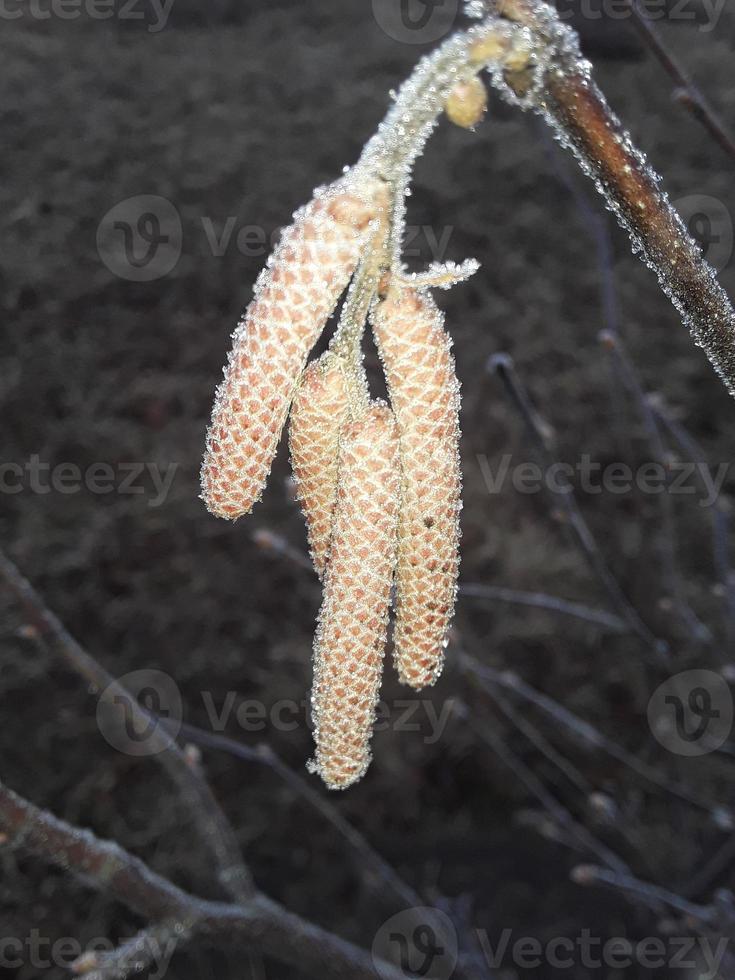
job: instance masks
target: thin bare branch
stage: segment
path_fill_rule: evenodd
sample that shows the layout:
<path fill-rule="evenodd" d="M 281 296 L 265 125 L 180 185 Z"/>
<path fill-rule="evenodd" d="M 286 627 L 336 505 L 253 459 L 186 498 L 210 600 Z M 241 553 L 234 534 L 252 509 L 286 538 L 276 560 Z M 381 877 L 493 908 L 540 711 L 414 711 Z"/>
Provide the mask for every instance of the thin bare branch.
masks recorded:
<path fill-rule="evenodd" d="M 627 0 L 635 27 L 675 84 L 674 99 L 688 110 L 705 128 L 718 144 L 731 158 L 735 161 L 735 138 L 720 117 L 688 75 L 664 42 L 658 29 L 643 14 L 640 8 L 639 0 Z"/>
<path fill-rule="evenodd" d="M 572 602 L 542 593 L 520 591 L 498 586 L 487 586 L 475 583 L 464 583 L 459 585 L 459 594 L 465 598 L 506 603 L 545 609 L 563 615 L 573 617 L 617 633 L 624 633 L 629 630 L 626 622 L 616 615 L 578 603 Z"/>
<path fill-rule="evenodd" d="M 572 878 L 578 884 L 588 886 L 599 884 L 622 890 L 635 898 L 648 909 L 658 913 L 665 907 L 682 914 L 703 925 L 712 922 L 713 912 L 712 908 L 691 903 L 665 888 L 649 883 L 641 881 L 633 876 L 590 865 L 580 865 L 572 871 Z"/>
<path fill-rule="evenodd" d="M 653 634 L 626 597 L 621 587 L 612 573 L 577 503 L 571 484 L 565 493 L 559 495 L 567 523 L 590 568 L 623 618 L 659 661 L 668 654 L 667 644 Z M 510 401 L 516 408 L 524 423 L 533 445 L 548 468 L 553 464 L 550 448 L 549 428 L 533 406 L 528 392 L 517 373 L 512 359 L 506 352 L 492 356 L 488 364 L 488 370 L 497 373 L 503 384 Z"/>
<path fill-rule="evenodd" d="M 574 850 L 593 854 L 607 866 L 620 872 L 626 873 L 628 869 L 624 861 L 602 843 L 572 816 L 568 809 L 561 804 L 548 790 L 538 777 L 509 746 L 504 738 L 494 731 L 490 725 L 480 721 L 464 702 L 454 701 L 454 708 L 460 715 L 466 724 L 521 781 L 530 793 L 538 799 L 547 810 L 556 826 L 564 835 L 565 843 Z"/>
<path fill-rule="evenodd" d="M 181 934 L 235 946 L 242 944 L 289 965 L 296 966 L 316 977 L 340 980 L 347 976 L 355 980 L 405 980 L 405 974 L 386 962 L 374 959 L 365 951 L 290 912 L 257 891 L 245 903 L 229 904 L 204 900 L 186 893 L 151 870 L 144 862 L 128 853 L 116 844 L 98 839 L 91 832 L 74 827 L 40 809 L 0 783 L 0 832 L 5 838 L 5 846 L 15 847 L 76 875 L 85 883 L 122 903 L 131 910 L 151 921 L 180 929 Z"/>
<path fill-rule="evenodd" d="M 256 893 L 249 870 L 243 861 L 235 834 L 206 781 L 188 759 L 163 725 L 152 715 L 111 675 L 81 647 L 9 558 L 0 549 L 0 580 L 18 600 L 28 620 L 43 640 L 50 643 L 72 669 L 83 677 L 99 692 L 106 689 L 119 695 L 130 708 L 137 729 L 148 732 L 153 755 L 165 768 L 178 790 L 215 862 L 220 883 L 236 901 L 244 901 Z"/>
<path fill-rule="evenodd" d="M 525 682 L 515 672 L 498 670 L 486 663 L 482 663 L 464 650 L 458 650 L 456 654 L 460 667 L 478 679 L 483 686 L 500 687 L 513 692 L 546 714 L 555 724 L 570 732 L 578 743 L 605 752 L 629 768 L 647 782 L 698 809 L 705 811 L 718 823 L 730 813 L 728 809 L 689 790 L 684 786 L 670 782 L 659 770 L 642 762 L 588 722 L 578 717 L 571 711 Z"/>
<path fill-rule="evenodd" d="M 674 601 L 674 610 L 681 618 L 694 641 L 711 643 L 713 639 L 711 632 L 692 609 L 685 595 L 685 588 L 679 565 L 678 550 L 678 534 L 671 495 L 667 492 L 657 495 L 660 510 L 661 532 L 658 537 L 662 576 Z M 655 462 L 666 468 L 668 462 L 667 453 L 656 416 L 636 371 L 627 354 L 619 334 L 603 331 L 599 337 L 603 348 L 609 354 L 618 377 L 637 405 Z"/>

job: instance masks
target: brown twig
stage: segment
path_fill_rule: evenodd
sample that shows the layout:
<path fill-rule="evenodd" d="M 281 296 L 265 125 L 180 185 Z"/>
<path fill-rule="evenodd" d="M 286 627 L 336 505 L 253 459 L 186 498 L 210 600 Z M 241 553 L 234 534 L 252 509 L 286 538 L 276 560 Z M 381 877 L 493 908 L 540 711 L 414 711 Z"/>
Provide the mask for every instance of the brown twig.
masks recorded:
<path fill-rule="evenodd" d="M 539 0 L 495 0 L 499 13 L 528 27 L 536 36 L 539 49 L 545 53 L 543 73 L 536 91 L 528 91 L 528 74 L 506 75 L 505 82 L 521 103 L 539 113 L 551 126 L 562 143 L 573 152 L 585 173 L 590 177 L 630 237 L 635 251 L 640 251 L 691 332 L 697 344 L 702 347 L 731 394 L 735 397 L 735 311 L 712 270 L 659 185 L 659 180 L 635 146 L 590 75 L 588 64 L 580 56 L 576 35 L 560 21 L 553 8 Z"/>
<path fill-rule="evenodd" d="M 99 840 L 91 832 L 71 826 L 25 800 L 0 782 L 0 831 L 6 838 L 6 846 L 15 847 L 74 874 L 96 889 L 117 900 L 136 913 L 154 922 L 176 924 L 183 934 L 228 944 L 249 946 L 279 961 L 302 969 L 317 977 L 358 980 L 405 980 L 405 974 L 386 962 L 372 957 L 365 951 L 290 912 L 257 891 L 245 903 L 231 904 L 203 900 L 185 892 L 155 873 L 143 862 L 113 843 Z"/>

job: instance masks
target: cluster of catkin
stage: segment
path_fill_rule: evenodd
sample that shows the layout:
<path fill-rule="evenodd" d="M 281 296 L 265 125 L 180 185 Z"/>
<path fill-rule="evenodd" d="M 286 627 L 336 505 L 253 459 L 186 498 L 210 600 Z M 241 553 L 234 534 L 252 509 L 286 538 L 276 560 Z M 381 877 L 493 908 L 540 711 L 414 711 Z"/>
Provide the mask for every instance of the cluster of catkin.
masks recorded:
<path fill-rule="evenodd" d="M 307 521 L 312 558 L 325 587 L 315 643 L 312 704 L 317 752 L 311 766 L 330 788 L 344 788 L 362 777 L 370 761 L 370 743 L 382 670 L 392 592 L 395 583 L 395 661 L 401 680 L 417 689 L 434 682 L 439 674 L 456 592 L 461 481 L 458 454 L 459 388 L 442 316 L 427 291 L 386 279 L 371 305 L 370 318 L 387 379 L 390 404 L 369 399 L 354 364 L 336 347 L 306 366 L 307 359 L 381 223 L 390 207 L 385 183 L 352 173 L 316 193 L 311 203 L 298 212 L 257 283 L 254 298 L 236 331 L 223 382 L 217 392 L 202 472 L 203 499 L 212 513 L 233 520 L 249 512 L 261 494 L 289 413 L 289 445 L 298 494 Z"/>

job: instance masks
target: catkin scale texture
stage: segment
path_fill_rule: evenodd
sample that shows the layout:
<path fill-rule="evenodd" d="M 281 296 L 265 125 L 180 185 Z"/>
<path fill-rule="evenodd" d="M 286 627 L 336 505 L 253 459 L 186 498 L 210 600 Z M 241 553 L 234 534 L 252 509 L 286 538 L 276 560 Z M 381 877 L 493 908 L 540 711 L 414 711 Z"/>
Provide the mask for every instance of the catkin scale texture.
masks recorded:
<path fill-rule="evenodd" d="M 231 520 L 249 512 L 258 500 L 269 473 L 300 373 L 311 351 L 355 269 L 370 222 L 379 209 L 383 185 L 379 182 L 351 180 L 349 176 L 318 192 L 312 202 L 296 214 L 294 224 L 287 229 L 255 287 L 255 296 L 234 336 L 224 380 L 217 391 L 201 476 L 202 497 L 210 512 Z"/>
<path fill-rule="evenodd" d="M 350 409 L 345 368 L 337 356 L 327 353 L 306 368 L 292 405 L 289 424 L 289 442 L 292 467 L 299 499 L 306 518 L 312 557 L 317 573 L 323 578 L 329 549 L 337 488 L 340 434 L 348 421 Z"/>
<path fill-rule="evenodd" d="M 418 690 L 436 680 L 443 666 L 445 642 L 454 609 L 459 565 L 459 515 L 461 507 L 461 475 L 458 449 L 460 400 L 450 340 L 443 327 L 443 316 L 428 294 L 407 288 L 392 292 L 374 311 L 373 327 L 399 429 L 402 478 L 396 581 L 395 663 L 401 680 Z"/>
<path fill-rule="evenodd" d="M 396 538 L 400 485 L 399 446 L 395 417 L 385 404 L 375 403 L 357 420 L 348 424 L 340 445 L 339 481 L 330 554 L 325 579 L 324 596 L 315 643 L 312 705 L 315 728 L 316 756 L 309 768 L 317 772 L 330 789 L 343 789 L 362 778 L 370 762 L 370 744 L 384 657 L 391 590 L 396 557 Z"/>

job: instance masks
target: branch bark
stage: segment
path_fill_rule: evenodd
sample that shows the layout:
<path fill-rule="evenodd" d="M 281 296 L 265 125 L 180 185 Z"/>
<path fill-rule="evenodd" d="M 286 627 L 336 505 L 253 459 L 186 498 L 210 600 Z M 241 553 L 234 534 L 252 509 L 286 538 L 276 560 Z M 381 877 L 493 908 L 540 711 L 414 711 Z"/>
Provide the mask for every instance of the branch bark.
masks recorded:
<path fill-rule="evenodd" d="M 661 286 L 692 333 L 696 344 L 702 347 L 731 394 L 735 397 L 735 311 L 712 269 L 659 185 L 659 180 L 635 146 L 590 75 L 589 65 L 579 56 L 575 35 L 559 20 L 553 8 L 539 0 L 496 0 L 499 13 L 528 27 L 536 37 L 539 49 L 550 54 L 536 94 L 529 99 L 527 88 L 515 89 L 516 83 L 527 84 L 527 76 L 506 76 L 507 85 L 521 98 L 523 104 L 534 109 L 552 126 L 561 143 L 570 149 L 631 238 L 633 250 L 638 251 L 657 276 Z"/>
<path fill-rule="evenodd" d="M 231 945 L 242 944 L 325 980 L 405 980 L 405 974 L 388 963 L 373 957 L 365 951 L 290 912 L 257 891 L 246 903 L 230 904 L 203 900 L 185 892 L 114 843 L 100 840 L 90 832 L 67 824 L 21 797 L 0 782 L 0 832 L 6 846 L 15 847 L 67 871 L 151 921 L 179 925 L 183 935 L 206 938 Z"/>

